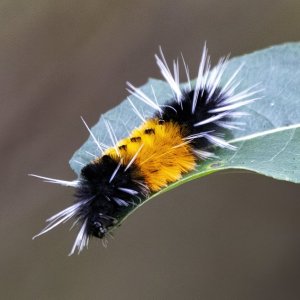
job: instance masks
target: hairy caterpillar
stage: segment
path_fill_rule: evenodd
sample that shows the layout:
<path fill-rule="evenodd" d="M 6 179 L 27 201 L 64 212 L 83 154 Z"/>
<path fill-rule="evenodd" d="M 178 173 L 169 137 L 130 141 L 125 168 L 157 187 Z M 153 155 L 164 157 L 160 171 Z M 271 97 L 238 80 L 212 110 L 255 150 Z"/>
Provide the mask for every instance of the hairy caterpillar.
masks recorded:
<path fill-rule="evenodd" d="M 183 174 L 194 170 L 197 161 L 213 158 L 215 154 L 209 150 L 212 146 L 226 148 L 233 150 L 236 148 L 224 140 L 225 131 L 240 127 L 242 123 L 236 120 L 245 114 L 237 109 L 256 100 L 254 95 L 258 92 L 251 87 L 241 92 L 234 93 L 239 83 L 235 81 L 240 68 L 236 70 L 229 80 L 221 88 L 220 81 L 226 66 L 227 58 L 221 58 L 216 66 L 212 70 L 206 46 L 204 46 L 197 78 L 193 88 L 191 84 L 188 68 L 183 59 L 188 85 L 185 89 L 181 88 L 179 82 L 179 61 L 173 61 L 173 75 L 161 50 L 159 55 L 155 55 L 156 61 L 163 76 L 173 91 L 174 97 L 165 105 L 159 105 L 153 92 L 153 100 L 139 89 L 128 83 L 128 91 L 138 99 L 156 110 L 155 114 L 150 119 L 145 119 L 142 114 L 130 100 L 132 108 L 142 121 L 141 125 L 132 131 L 128 137 L 118 141 L 109 122 L 104 123 L 114 146 L 110 147 L 99 143 L 84 121 L 99 151 L 99 156 L 82 168 L 79 178 L 73 181 L 67 181 L 32 175 L 45 181 L 75 188 L 75 203 L 46 220 L 48 224 L 37 236 L 44 234 L 60 224 L 74 217 L 74 224 L 80 224 L 80 229 L 70 254 L 74 253 L 77 249 L 79 254 L 87 244 L 91 235 L 105 240 L 110 230 L 118 224 L 119 220 L 147 198 L 150 194 L 158 191 L 169 184 L 180 179 Z"/>

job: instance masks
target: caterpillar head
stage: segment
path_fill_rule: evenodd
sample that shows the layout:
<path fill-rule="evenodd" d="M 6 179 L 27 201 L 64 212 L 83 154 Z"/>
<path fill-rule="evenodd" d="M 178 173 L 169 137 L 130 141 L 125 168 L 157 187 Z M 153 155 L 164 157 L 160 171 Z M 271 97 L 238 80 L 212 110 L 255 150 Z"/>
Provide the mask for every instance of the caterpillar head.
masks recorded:
<path fill-rule="evenodd" d="M 81 171 L 79 179 L 74 181 L 66 181 L 33 175 L 33 176 L 41 178 L 45 181 L 75 188 L 75 203 L 46 220 L 49 224 L 37 235 L 34 238 L 47 232 L 60 224 L 65 222 L 72 218 L 76 219 L 75 220 L 72 227 L 78 224 L 81 226 L 71 251 L 70 255 L 74 253 L 77 249 L 79 254 L 88 244 L 89 238 L 93 236 L 105 240 L 107 235 L 112 228 L 117 225 L 124 216 L 139 203 L 141 198 L 145 196 L 148 192 L 143 183 L 143 178 L 139 173 L 134 163 L 128 168 L 123 165 L 121 161 L 117 161 L 109 156 L 105 155 L 93 162 L 86 165 Z"/>

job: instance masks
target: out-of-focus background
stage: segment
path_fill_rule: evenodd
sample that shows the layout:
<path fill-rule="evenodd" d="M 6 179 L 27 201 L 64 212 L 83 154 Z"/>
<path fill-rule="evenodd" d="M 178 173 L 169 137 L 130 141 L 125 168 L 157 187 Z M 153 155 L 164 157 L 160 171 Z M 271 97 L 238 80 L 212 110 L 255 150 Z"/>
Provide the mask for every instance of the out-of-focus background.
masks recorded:
<path fill-rule="evenodd" d="M 35 241 L 30 240 L 44 225 L 45 219 L 72 202 L 72 191 L 66 188 L 43 183 L 26 175 L 32 173 L 56 178 L 71 179 L 75 176 L 67 163 L 73 152 L 89 137 L 79 117 L 83 116 L 90 125 L 96 122 L 100 114 L 116 105 L 127 96 L 124 83 L 128 80 L 139 86 L 150 77 L 161 77 L 152 57 L 161 44 L 168 59 L 184 54 L 192 74 L 196 73 L 202 47 L 206 40 L 214 62 L 220 56 L 230 53 L 235 56 L 276 44 L 300 39 L 300 0 L 236 0 L 162 1 L 36 0 L 24 1 L 4 0 L 0 4 L 0 145 L 1 149 L 0 268 L 0 299 L 300 299 L 300 187 L 290 183 L 277 181 L 253 174 L 217 174 L 184 185 L 157 198 L 132 215 L 117 232 L 114 238 L 106 249 L 95 239 L 81 255 L 67 256 L 76 235 L 76 230 L 69 232 L 69 225 L 62 226 Z"/>

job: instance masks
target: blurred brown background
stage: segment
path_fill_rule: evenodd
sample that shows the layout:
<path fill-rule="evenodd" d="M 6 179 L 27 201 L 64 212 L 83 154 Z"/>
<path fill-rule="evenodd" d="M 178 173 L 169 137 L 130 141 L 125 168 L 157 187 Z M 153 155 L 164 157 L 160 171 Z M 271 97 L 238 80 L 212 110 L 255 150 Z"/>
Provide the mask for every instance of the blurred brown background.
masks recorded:
<path fill-rule="evenodd" d="M 132 1 L 76 1 L 34 0 L 26 1 L 4 0 L 0 2 L 0 130 L 2 175 L 0 184 L 1 194 L 0 299 L 300 299 L 300 187 L 290 183 L 277 181 L 253 174 L 217 174 L 185 185 L 155 199 L 129 218 L 106 249 L 96 240 L 79 256 L 68 257 L 76 232 L 68 232 L 69 225 L 63 226 L 32 242 L 31 237 L 43 227 L 45 219 L 71 203 L 72 191 L 65 188 L 43 183 L 26 175 L 30 172 L 56 178 L 73 179 L 74 175 L 67 164 L 72 154 L 86 139 L 88 135 L 78 116 L 83 115 L 89 124 L 95 123 L 100 114 L 111 108 L 127 96 L 124 83 L 128 80 L 140 86 L 150 77 L 161 77 L 153 59 L 159 45 L 163 46 L 166 56 L 171 59 L 183 52 L 190 67 L 192 74 L 196 73 L 202 47 L 205 40 L 214 59 L 229 52 L 234 56 L 276 44 L 300 39 L 300 0 L 254 0 Z"/>

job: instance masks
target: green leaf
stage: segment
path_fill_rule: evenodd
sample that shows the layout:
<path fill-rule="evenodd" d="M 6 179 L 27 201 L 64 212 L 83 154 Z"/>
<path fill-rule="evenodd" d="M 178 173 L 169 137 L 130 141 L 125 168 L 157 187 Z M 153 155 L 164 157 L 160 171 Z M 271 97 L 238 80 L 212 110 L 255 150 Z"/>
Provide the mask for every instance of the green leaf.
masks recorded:
<path fill-rule="evenodd" d="M 242 63 L 243 67 L 237 78 L 241 83 L 237 91 L 238 92 L 256 84 L 264 90 L 260 94 L 264 97 L 243 109 L 250 115 L 244 118 L 245 125 L 243 130 L 232 130 L 231 143 L 237 146 L 237 151 L 219 149 L 215 151 L 218 158 L 200 163 L 194 171 L 186 175 L 181 179 L 147 199 L 144 203 L 162 193 L 186 182 L 219 171 L 229 169 L 242 169 L 252 171 L 278 179 L 299 183 L 300 179 L 300 43 L 290 43 L 276 46 L 232 59 L 228 63 L 222 82 L 226 82 Z M 118 139 L 126 137 L 131 130 L 140 125 L 141 120 L 133 113 L 127 99 L 119 105 L 101 116 L 99 121 L 92 129 L 93 133 L 102 143 L 112 145 L 104 124 L 104 118 L 110 121 L 115 131 Z M 89 163 L 93 158 L 88 152 L 99 155 L 91 136 L 73 156 L 70 162 L 72 168 L 78 175 L 82 166 L 78 162 L 85 164 Z M 159 80 L 149 79 L 147 83 L 140 88 L 148 95 L 153 98 L 152 89 L 154 89 L 159 104 L 164 104 L 172 97 L 172 93 L 167 83 Z M 149 107 L 139 101 L 133 101 L 139 110 L 143 111 L 146 117 L 152 115 L 153 111 L 149 110 Z"/>

